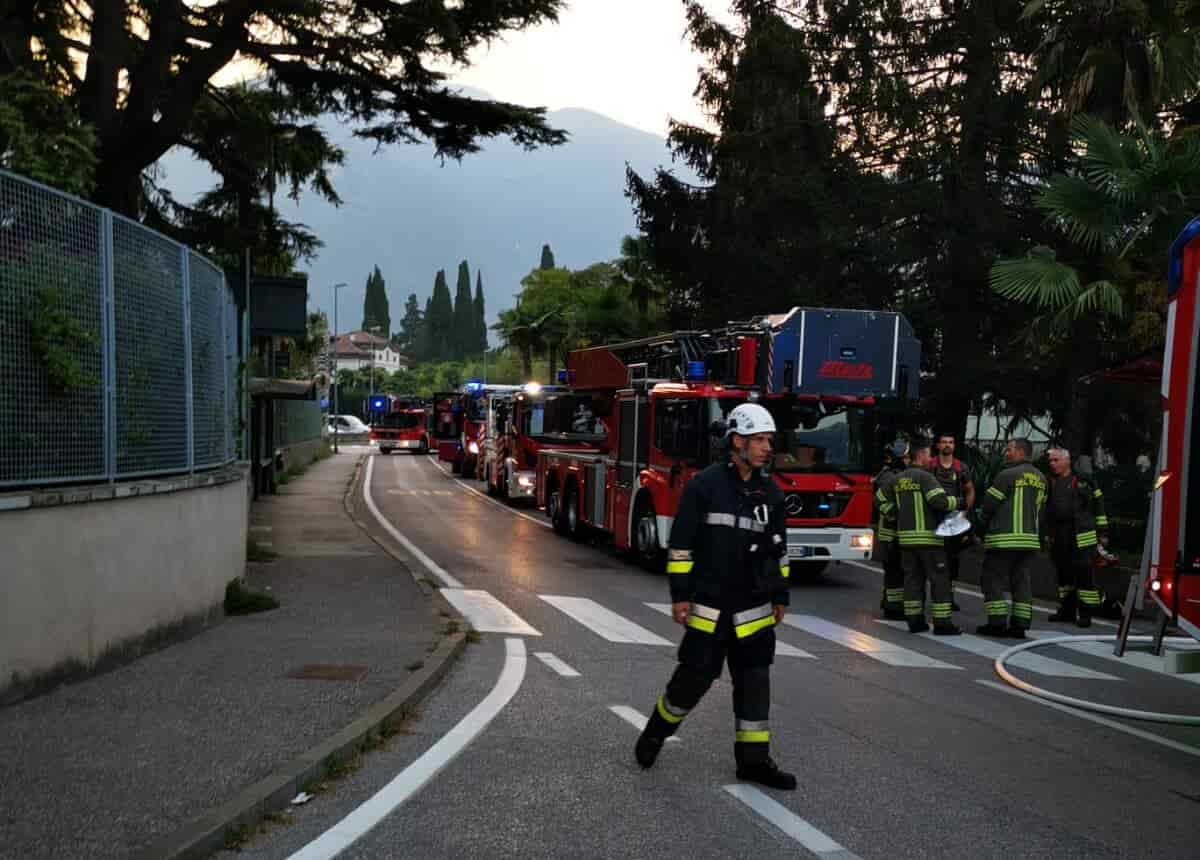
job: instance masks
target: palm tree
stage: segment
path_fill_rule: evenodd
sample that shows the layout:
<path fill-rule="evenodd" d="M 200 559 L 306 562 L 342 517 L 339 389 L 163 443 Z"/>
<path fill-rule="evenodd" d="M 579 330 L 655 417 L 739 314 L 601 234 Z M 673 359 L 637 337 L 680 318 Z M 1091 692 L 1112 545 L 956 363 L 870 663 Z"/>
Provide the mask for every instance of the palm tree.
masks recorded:
<path fill-rule="evenodd" d="M 662 296 L 665 291 L 662 276 L 654 267 L 648 238 L 643 235 L 636 237 L 626 235 L 622 238 L 620 246 L 620 258 L 615 262 L 621 277 L 629 287 L 630 296 L 636 305 L 640 315 L 645 319 L 650 304 Z"/>
<path fill-rule="evenodd" d="M 1116 318 L 1127 317 L 1127 307 L 1139 283 L 1160 276 L 1163 255 L 1180 228 L 1200 209 L 1200 137 L 1188 129 L 1168 137 L 1139 124 L 1134 132 L 1122 135 L 1100 119 L 1082 114 L 1072 121 L 1072 134 L 1082 152 L 1076 173 L 1054 175 L 1035 203 L 1047 216 L 1048 224 L 1066 240 L 1061 251 L 1040 244 L 1022 258 L 996 260 L 990 271 L 991 288 L 1002 297 L 1032 306 L 1061 333 L 1082 317 L 1096 314 Z"/>
<path fill-rule="evenodd" d="M 506 347 L 517 350 L 521 356 L 523 375 L 527 381 L 532 375 L 532 361 L 534 351 L 543 348 L 542 328 L 548 314 L 536 314 L 528 306 L 518 303 L 517 307 L 499 312 L 498 322 L 492 326 L 500 335 Z"/>

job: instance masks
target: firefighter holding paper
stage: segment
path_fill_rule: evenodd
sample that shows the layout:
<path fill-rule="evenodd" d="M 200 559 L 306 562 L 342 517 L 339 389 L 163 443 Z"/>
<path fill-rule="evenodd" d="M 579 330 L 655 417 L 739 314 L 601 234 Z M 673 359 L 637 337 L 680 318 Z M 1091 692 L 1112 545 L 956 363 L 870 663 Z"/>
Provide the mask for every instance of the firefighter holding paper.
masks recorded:
<path fill-rule="evenodd" d="M 663 745 L 697 705 L 727 661 L 733 686 L 736 778 L 783 790 L 794 790 L 796 777 L 779 769 L 769 754 L 770 669 L 775 651 L 774 625 L 783 619 L 788 601 L 788 562 L 783 491 L 762 471 L 771 455 L 775 423 L 769 412 L 756 403 L 738 405 L 728 415 L 726 433 L 731 456 L 696 475 L 686 486 L 671 531 L 667 562 L 674 621 L 686 627 L 679 653 L 679 664 L 657 702 L 635 747 L 636 760 L 646 769 L 653 765 Z"/>
<path fill-rule="evenodd" d="M 1093 559 L 1108 543 L 1108 523 L 1102 491 L 1088 477 L 1073 473 L 1070 452 L 1057 446 L 1047 451 L 1048 466 L 1052 476 L 1046 508 L 1046 530 L 1058 579 L 1059 609 L 1049 620 L 1072 622 L 1083 628 L 1090 627 L 1092 616 L 1100 609 L 1101 599 L 1094 583 Z"/>
<path fill-rule="evenodd" d="M 955 511 L 958 507 L 958 499 L 948 494 L 929 470 L 931 446 L 926 442 L 913 444 L 910 449 L 911 465 L 897 476 L 881 509 L 885 515 L 895 514 L 898 541 L 904 573 L 904 611 L 910 632 L 921 633 L 930 629 L 925 617 L 924 602 L 927 582 L 931 593 L 930 607 L 934 635 L 956 635 L 962 632 L 952 621 L 953 606 L 952 587 L 944 556 L 943 539 L 936 535 L 934 529 L 943 514 Z"/>

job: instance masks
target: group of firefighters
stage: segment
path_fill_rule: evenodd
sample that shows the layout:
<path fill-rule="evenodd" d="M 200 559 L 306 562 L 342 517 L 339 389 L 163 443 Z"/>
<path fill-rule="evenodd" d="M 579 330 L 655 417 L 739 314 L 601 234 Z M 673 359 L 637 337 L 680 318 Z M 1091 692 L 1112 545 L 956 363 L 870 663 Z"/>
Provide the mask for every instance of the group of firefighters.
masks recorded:
<path fill-rule="evenodd" d="M 633 751 L 642 768 L 652 768 L 665 742 L 698 704 L 727 662 L 733 687 L 736 777 L 775 789 L 795 790 L 797 778 L 779 768 L 769 754 L 770 667 L 775 651 L 774 626 L 784 618 L 788 604 L 789 563 L 783 493 L 763 470 L 770 458 L 776 426 L 770 413 L 757 403 L 744 403 L 731 411 L 726 421 L 727 458 L 698 473 L 686 486 L 670 534 L 667 567 L 674 620 L 685 627 L 675 672 L 655 702 Z M 1092 556 L 1108 542 L 1102 492 L 1083 476 L 1072 474 L 1070 453 L 1059 447 L 1049 450 L 1049 478 L 1031 464 L 1032 448 L 1027 439 L 1012 439 L 1005 449 L 1006 465 L 983 494 L 975 525 L 986 549 L 982 580 L 987 621 L 976 630 L 982 635 L 1023 639 L 1032 619 L 1031 565 L 1038 550 L 1049 545 L 1058 572 L 1060 607 L 1051 620 L 1089 625 L 1101 599 L 1093 583 Z M 929 610 L 935 635 L 961 634 L 954 622 L 953 578 L 970 529 L 963 523 L 954 524 L 952 538 L 937 534 L 945 517 L 966 516 L 977 506 L 972 476 L 954 456 L 954 437 L 942 435 L 934 458 L 928 443 L 898 441 L 889 448 L 889 465 L 875 480 L 879 516 L 877 547 L 884 565 L 883 609 L 887 618 L 907 620 L 910 632 L 927 631 L 925 588 L 930 588 Z"/>
<path fill-rule="evenodd" d="M 1038 550 L 1048 547 L 1057 573 L 1059 608 L 1049 619 L 1089 626 L 1102 601 L 1094 582 L 1093 562 L 1097 555 L 1107 559 L 1108 523 L 1101 490 L 1087 477 L 1073 473 L 1069 451 L 1057 446 L 1047 451 L 1049 477 L 1032 465 L 1032 446 L 1026 438 L 1010 439 L 1004 452 L 1006 467 L 997 474 L 976 508 L 976 492 L 970 473 L 955 456 L 955 438 L 949 434 L 938 437 L 936 456 L 927 443 L 897 441 L 888 449 L 889 464 L 875 479 L 877 512 L 876 553 L 884 568 L 882 604 L 884 618 L 907 621 L 911 633 L 928 631 L 925 609 L 926 583 L 930 591 L 929 609 L 934 635 L 955 635 L 962 632 L 954 622 L 953 580 L 957 579 L 960 553 L 970 542 L 982 540 L 985 550 L 981 581 L 986 621 L 975 630 L 980 635 L 1023 640 L 1032 620 L 1032 565 Z"/>

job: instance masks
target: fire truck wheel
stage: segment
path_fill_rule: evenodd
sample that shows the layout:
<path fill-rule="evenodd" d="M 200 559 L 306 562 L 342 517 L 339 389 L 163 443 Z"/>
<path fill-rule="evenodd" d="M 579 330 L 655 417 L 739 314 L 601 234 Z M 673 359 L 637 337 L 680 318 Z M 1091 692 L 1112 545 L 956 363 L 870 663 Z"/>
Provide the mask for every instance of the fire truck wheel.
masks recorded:
<path fill-rule="evenodd" d="M 635 556 L 640 566 L 649 572 L 661 574 L 665 572 L 665 556 L 659 544 L 657 519 L 653 504 L 646 495 L 637 502 L 632 545 Z"/>
<path fill-rule="evenodd" d="M 578 486 L 573 480 L 567 484 L 562 516 L 564 534 L 573 541 L 581 541 L 584 536 L 584 528 L 580 519 Z"/>
<path fill-rule="evenodd" d="M 418 454 L 423 455 L 427 454 L 429 450 L 428 440 L 422 436 L 417 451 Z"/>
<path fill-rule="evenodd" d="M 547 515 L 555 532 L 560 535 L 566 536 L 566 525 L 563 511 L 561 494 L 556 486 L 547 493 Z"/>
<path fill-rule="evenodd" d="M 463 462 L 461 458 L 456 458 L 452 463 L 451 469 L 453 474 L 462 474 Z"/>

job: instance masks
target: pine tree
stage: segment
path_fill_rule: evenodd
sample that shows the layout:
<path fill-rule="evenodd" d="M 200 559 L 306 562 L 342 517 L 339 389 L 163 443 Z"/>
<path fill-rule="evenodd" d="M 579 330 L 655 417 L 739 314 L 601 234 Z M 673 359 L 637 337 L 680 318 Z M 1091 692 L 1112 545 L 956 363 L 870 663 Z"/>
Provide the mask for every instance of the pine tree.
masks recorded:
<path fill-rule="evenodd" d="M 552 269 L 556 267 L 555 258 L 549 244 L 544 244 L 542 249 L 540 268 L 544 270 L 548 269 Z"/>
<path fill-rule="evenodd" d="M 485 353 L 488 348 L 486 316 L 481 272 L 477 270 L 477 279 L 474 298 L 475 344 L 475 353 Z"/>
<path fill-rule="evenodd" d="M 468 262 L 464 260 L 459 263 L 456 290 L 453 308 L 453 324 L 451 340 L 454 359 L 460 359 L 474 352 L 475 342 L 475 314 L 472 298 Z"/>
<path fill-rule="evenodd" d="M 430 307 L 426 317 L 430 342 L 430 361 L 445 361 L 451 359 L 453 354 L 453 341 L 454 317 L 453 308 L 444 270 L 438 270 L 436 277 Z"/>

